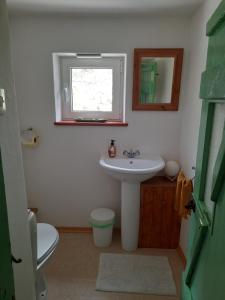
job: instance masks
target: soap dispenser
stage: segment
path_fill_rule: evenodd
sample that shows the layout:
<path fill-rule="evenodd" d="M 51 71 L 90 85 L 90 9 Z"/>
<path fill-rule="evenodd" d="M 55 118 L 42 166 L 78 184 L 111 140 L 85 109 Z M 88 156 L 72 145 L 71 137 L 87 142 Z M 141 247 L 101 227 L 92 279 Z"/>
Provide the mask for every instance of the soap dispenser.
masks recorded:
<path fill-rule="evenodd" d="M 108 154 L 110 158 L 115 158 L 116 156 L 116 151 L 115 140 L 112 139 L 108 149 Z"/>

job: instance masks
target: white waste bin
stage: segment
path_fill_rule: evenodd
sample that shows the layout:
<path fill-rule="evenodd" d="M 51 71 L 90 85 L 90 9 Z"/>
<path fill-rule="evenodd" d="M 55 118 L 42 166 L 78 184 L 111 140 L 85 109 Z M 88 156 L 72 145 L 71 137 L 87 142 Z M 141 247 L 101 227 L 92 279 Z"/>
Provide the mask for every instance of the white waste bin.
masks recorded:
<path fill-rule="evenodd" d="M 112 235 L 113 227 L 115 220 L 115 213 L 113 210 L 106 208 L 100 208 L 92 211 L 90 217 L 90 223 L 93 229 L 93 234 L 94 242 L 97 247 L 107 247 L 111 244 L 112 240 Z"/>

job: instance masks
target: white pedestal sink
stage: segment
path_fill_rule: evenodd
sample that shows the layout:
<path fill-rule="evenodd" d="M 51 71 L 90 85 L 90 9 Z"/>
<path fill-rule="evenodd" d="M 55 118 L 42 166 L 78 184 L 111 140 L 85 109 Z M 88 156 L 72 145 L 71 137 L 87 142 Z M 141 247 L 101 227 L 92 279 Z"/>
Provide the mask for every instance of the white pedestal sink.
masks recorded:
<path fill-rule="evenodd" d="M 122 182 L 121 193 L 121 227 L 122 245 L 123 249 L 129 251 L 133 251 L 137 249 L 138 245 L 139 224 L 140 202 L 140 182 L 146 180 L 155 176 L 158 172 L 164 168 L 165 164 L 164 160 L 159 156 L 154 156 L 146 158 L 101 158 L 99 162 L 101 167 L 105 170 L 105 172 L 114 178 Z"/>

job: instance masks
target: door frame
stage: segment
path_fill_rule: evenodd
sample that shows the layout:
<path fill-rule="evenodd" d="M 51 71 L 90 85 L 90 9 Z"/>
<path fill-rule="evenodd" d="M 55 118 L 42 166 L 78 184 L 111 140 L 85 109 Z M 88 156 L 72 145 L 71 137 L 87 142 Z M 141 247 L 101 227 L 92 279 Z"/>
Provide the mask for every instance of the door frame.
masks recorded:
<path fill-rule="evenodd" d="M 10 45 L 9 26 L 8 14 L 6 0 L 0 0 L 0 63 L 0 88 L 5 90 L 6 98 L 6 112 L 0 115 L 0 145 L 2 157 L 2 165 L 4 177 L 6 201 L 8 215 L 9 231 L 10 236 L 11 250 L 15 258 L 21 258 L 23 263 L 17 264 L 13 264 L 14 281 L 15 289 L 15 296 L 17 300 L 23 300 L 27 299 L 32 300 L 36 300 L 35 285 L 35 278 L 32 261 L 31 241 L 27 213 L 27 201 L 22 156 L 18 113 L 13 74 L 12 70 Z"/>
<path fill-rule="evenodd" d="M 210 215 L 204 201 L 208 167 L 208 162 L 210 154 L 210 150 L 216 104 L 225 103 L 225 89 L 224 80 L 225 74 L 224 65 L 219 63 L 215 66 L 209 58 L 213 50 L 213 36 L 220 26 L 225 24 L 225 0 L 223 0 L 207 23 L 207 35 L 209 38 L 207 65 L 206 71 L 202 73 L 200 93 L 200 97 L 203 101 L 201 115 L 201 119 L 199 132 L 198 149 L 196 163 L 196 168 L 195 183 L 193 197 L 196 204 L 196 214 L 192 218 L 200 222 L 196 227 L 197 234 L 194 239 L 190 241 L 192 248 L 191 253 L 189 253 L 187 269 L 182 276 L 182 300 L 193 300 L 191 289 L 191 281 L 197 267 L 199 257 L 203 248 L 205 239 L 207 235 L 212 233 L 216 208 L 216 203 L 220 192 L 225 180 L 225 175 L 224 171 L 225 165 L 225 126 L 224 128 L 222 140 L 216 161 L 213 171 L 213 183 L 212 187 L 211 200 L 215 203 L 213 216 Z"/>

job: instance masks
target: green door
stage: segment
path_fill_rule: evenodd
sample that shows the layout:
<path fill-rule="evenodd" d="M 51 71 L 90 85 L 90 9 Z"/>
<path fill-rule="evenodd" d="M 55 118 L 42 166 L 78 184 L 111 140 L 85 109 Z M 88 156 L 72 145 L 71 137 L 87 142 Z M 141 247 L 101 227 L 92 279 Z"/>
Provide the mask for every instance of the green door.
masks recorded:
<path fill-rule="evenodd" d="M 225 126 L 224 122 L 225 118 L 225 0 L 223 0 L 207 24 L 207 34 L 209 37 L 209 43 L 206 70 L 202 75 L 201 88 L 201 98 L 203 100 L 201 120 L 196 167 L 196 176 L 193 196 L 196 206 L 195 211 L 192 215 L 189 241 L 188 260 L 187 267 L 183 275 L 182 282 L 182 300 L 225 300 Z"/>
<path fill-rule="evenodd" d="M 144 104 L 155 103 L 156 101 L 155 97 L 156 91 L 156 87 L 157 67 L 157 62 L 153 59 L 146 59 L 142 61 L 141 66 L 141 93 L 140 97 L 141 99 L 141 103 Z"/>
<path fill-rule="evenodd" d="M 0 154 L 0 300 L 12 300 L 14 296 L 14 291 L 13 274 L 11 256 L 11 251 L 9 235 L 8 221 L 7 212 L 5 192 L 4 181 L 2 166 L 1 153 Z"/>

